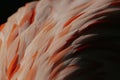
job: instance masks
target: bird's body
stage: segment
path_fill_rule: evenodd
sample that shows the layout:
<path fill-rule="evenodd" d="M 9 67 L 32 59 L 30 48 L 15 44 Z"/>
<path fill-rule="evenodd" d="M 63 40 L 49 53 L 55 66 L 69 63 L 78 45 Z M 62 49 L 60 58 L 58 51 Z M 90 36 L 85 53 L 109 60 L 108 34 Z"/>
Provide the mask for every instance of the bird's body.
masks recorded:
<path fill-rule="evenodd" d="M 27 4 L 23 7 L 19 9 L 16 13 L 9 17 L 7 22 L 0 27 L 0 80 L 82 80 L 81 75 L 85 73 L 88 68 L 84 69 L 84 67 L 81 62 L 83 62 L 84 57 L 82 52 L 87 49 L 96 48 L 96 49 L 101 48 L 101 43 L 103 42 L 98 42 L 98 46 L 95 42 L 100 39 L 106 39 L 103 37 L 108 37 L 111 35 L 107 34 L 107 29 L 112 28 L 108 25 L 105 24 L 109 24 L 111 23 L 109 18 L 107 19 L 112 13 L 119 12 L 120 10 L 120 0 L 42 0 L 40 1 L 35 1 Z M 96 68 L 96 62 L 92 61 L 92 64 L 88 62 L 88 66 L 90 66 L 94 68 L 94 65 Z M 91 79 L 91 77 L 90 76 L 85 78 L 85 80 L 93 80 L 92 78 L 97 75 L 93 74 Z M 108 45 L 104 45 L 105 49 Z M 120 47 L 120 45 L 116 45 L 116 46 Z M 109 49 L 115 49 L 113 48 L 109 47 L 111 48 Z M 82 68 L 84 71 L 82 73 Z M 105 25 L 102 25 L 104 23 Z M 116 50 L 118 50 L 117 47 Z"/>

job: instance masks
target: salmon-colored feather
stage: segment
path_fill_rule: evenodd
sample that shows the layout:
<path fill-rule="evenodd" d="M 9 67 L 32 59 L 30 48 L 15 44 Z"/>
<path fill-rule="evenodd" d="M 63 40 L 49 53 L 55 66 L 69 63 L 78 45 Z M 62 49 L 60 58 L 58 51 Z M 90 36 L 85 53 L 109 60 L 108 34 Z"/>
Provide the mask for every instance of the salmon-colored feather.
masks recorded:
<path fill-rule="evenodd" d="M 78 80 L 81 75 L 78 75 L 81 69 L 84 69 L 81 66 L 80 62 L 82 58 L 82 56 L 80 56 L 84 50 L 86 50 L 90 48 L 94 45 L 95 45 L 94 41 L 95 41 L 97 36 L 98 36 L 97 32 L 93 34 L 93 31 L 96 31 L 96 28 L 102 28 L 104 29 L 106 27 L 95 26 L 100 24 L 105 23 L 104 24 L 108 22 L 107 17 L 113 12 L 120 11 L 120 0 L 41 0 L 39 1 L 34 1 L 30 3 L 28 3 L 24 6 L 20 8 L 17 12 L 10 17 L 9 17 L 7 22 L 4 24 L 0 25 L 0 80 L 71 80 L 71 75 L 78 76 L 74 78 L 74 80 Z"/>

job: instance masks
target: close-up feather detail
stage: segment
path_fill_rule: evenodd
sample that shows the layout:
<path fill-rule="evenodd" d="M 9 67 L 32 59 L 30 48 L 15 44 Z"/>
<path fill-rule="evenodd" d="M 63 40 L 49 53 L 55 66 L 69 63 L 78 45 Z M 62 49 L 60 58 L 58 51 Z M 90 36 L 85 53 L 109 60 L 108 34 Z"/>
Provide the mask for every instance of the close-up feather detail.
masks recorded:
<path fill-rule="evenodd" d="M 120 0 L 42 0 L 38 1 L 34 1 L 27 3 L 22 7 L 18 9 L 15 13 L 8 18 L 6 23 L 0 25 L 0 80 L 115 80 L 113 79 L 107 79 L 107 72 L 102 69 L 106 67 L 105 65 L 109 63 L 108 60 L 113 60 L 120 59 L 120 45 L 120 34 L 118 34 L 120 31 Z M 99 60 L 95 60 L 95 58 L 99 58 Z M 109 53 L 114 52 L 113 55 Z M 110 55 L 106 57 L 106 54 Z M 93 57 L 95 55 L 98 57 Z"/>

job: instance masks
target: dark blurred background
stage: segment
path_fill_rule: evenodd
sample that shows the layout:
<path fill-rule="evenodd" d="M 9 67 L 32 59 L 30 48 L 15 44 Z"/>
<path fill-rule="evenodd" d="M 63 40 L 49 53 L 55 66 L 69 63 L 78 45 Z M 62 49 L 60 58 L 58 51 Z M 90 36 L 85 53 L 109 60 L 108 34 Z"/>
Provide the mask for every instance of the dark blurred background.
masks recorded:
<path fill-rule="evenodd" d="M 7 21 L 7 18 L 17 11 L 18 8 L 25 5 L 27 2 L 34 1 L 32 0 L 0 0 L 0 24 L 1 24 Z"/>

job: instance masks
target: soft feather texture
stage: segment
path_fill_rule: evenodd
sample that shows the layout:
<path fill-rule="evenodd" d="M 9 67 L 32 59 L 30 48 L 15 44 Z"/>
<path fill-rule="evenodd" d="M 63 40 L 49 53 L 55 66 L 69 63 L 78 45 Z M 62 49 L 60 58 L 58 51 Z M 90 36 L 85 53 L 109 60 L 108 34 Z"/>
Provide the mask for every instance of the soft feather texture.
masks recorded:
<path fill-rule="evenodd" d="M 81 72 L 83 68 L 80 62 L 81 62 L 83 58 L 80 54 L 87 49 L 89 49 L 93 46 L 95 48 L 100 47 L 98 41 L 98 44 L 95 44 L 96 40 L 103 36 L 104 37 L 109 36 L 106 31 L 103 30 L 109 29 L 109 25 L 106 26 L 105 23 L 110 24 L 110 20 L 108 17 L 113 13 L 119 12 L 120 10 L 120 0 L 42 0 L 40 1 L 36 1 L 29 3 L 28 3 L 23 7 L 22 7 L 14 14 L 10 17 L 9 17 L 7 22 L 0 27 L 0 80 L 83 80 L 83 78 L 80 78 L 82 74 Z M 88 65 L 88 66 L 95 65 L 94 61 L 92 61 L 93 63 Z M 92 80 L 88 77 L 87 76 L 85 80 Z M 91 75 L 92 78 L 96 75 Z M 103 34 L 104 35 L 100 36 L 99 35 L 103 33 Z M 101 25 L 104 23 L 105 26 Z M 83 71 L 83 75 L 84 73 L 86 71 Z M 86 70 L 88 70 L 87 67 Z"/>

